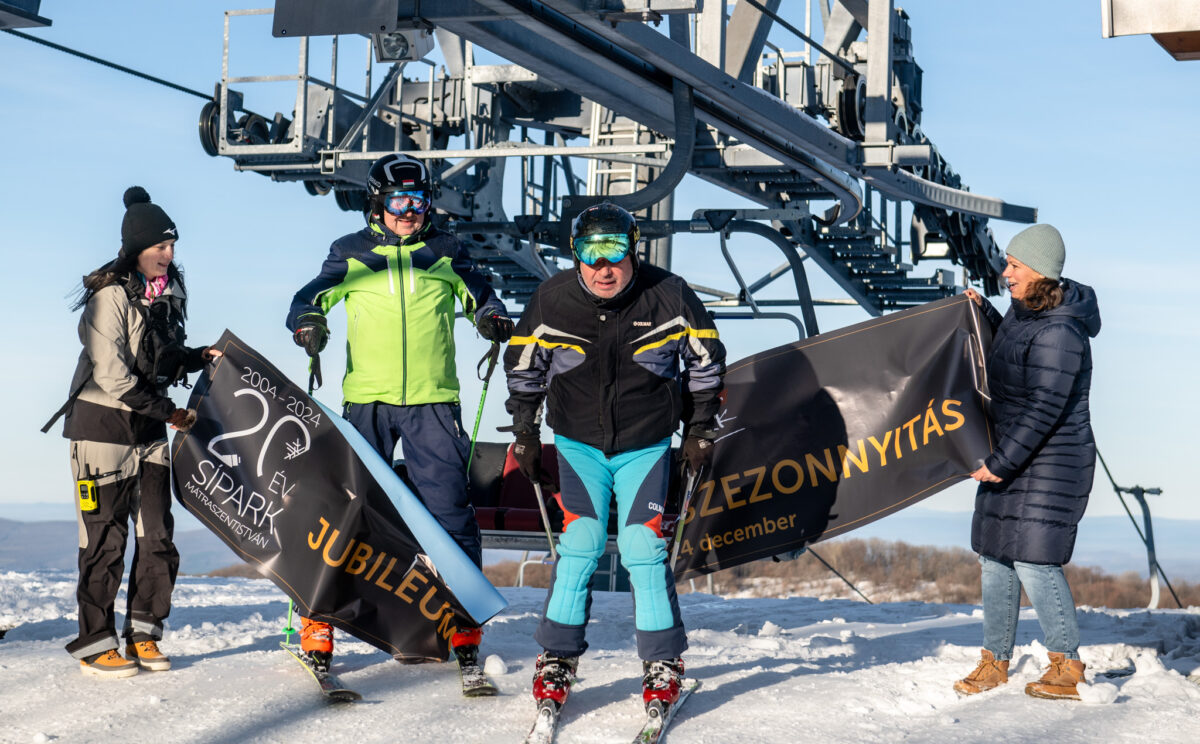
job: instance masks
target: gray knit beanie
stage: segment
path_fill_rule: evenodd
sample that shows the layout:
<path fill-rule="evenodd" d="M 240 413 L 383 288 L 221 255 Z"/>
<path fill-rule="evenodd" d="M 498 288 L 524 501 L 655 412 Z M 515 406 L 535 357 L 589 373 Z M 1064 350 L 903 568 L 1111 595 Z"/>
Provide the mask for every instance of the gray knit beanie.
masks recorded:
<path fill-rule="evenodd" d="M 1049 279 L 1060 280 L 1065 260 L 1065 246 L 1061 235 L 1057 229 L 1048 224 L 1035 224 L 1022 231 L 1012 238 L 1007 249 L 1007 254 L 1013 257 L 1033 270 Z"/>

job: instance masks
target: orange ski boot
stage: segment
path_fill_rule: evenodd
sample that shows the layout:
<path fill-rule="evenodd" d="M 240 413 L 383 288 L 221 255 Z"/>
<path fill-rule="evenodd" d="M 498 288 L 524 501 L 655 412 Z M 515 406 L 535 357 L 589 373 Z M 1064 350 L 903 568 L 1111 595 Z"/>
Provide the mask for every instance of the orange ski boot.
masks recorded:
<path fill-rule="evenodd" d="M 325 622 L 311 620 L 305 617 L 301 617 L 301 649 L 317 669 L 324 672 L 328 672 L 331 664 L 334 645 L 333 640 L 333 627 Z"/>

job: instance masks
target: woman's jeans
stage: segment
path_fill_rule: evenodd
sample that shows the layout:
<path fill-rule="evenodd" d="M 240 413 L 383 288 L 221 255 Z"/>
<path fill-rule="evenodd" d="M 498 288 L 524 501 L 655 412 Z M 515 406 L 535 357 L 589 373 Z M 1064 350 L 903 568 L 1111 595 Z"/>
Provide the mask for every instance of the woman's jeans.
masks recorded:
<path fill-rule="evenodd" d="M 1049 652 L 1062 653 L 1069 659 L 1078 659 L 1079 633 L 1074 602 L 1061 565 L 1045 565 L 1020 562 L 1008 562 L 980 556 L 984 621 L 984 648 L 992 653 L 997 660 L 1010 660 L 1014 646 L 1020 606 L 1020 593 L 1023 586 L 1033 606 L 1045 637 L 1045 644 Z"/>

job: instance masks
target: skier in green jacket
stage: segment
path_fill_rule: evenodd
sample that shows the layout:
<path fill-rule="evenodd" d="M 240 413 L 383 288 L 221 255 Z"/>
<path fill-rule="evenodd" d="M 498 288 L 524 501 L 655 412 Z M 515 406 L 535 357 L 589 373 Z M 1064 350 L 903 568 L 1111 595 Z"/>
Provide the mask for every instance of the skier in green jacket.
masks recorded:
<path fill-rule="evenodd" d="M 346 341 L 347 363 L 343 386 L 344 415 L 389 464 L 396 445 L 401 440 L 408 475 L 425 507 L 478 566 L 482 564 L 480 532 L 467 492 L 467 464 L 470 442 L 462 427 L 453 330 L 456 298 L 483 338 L 500 344 L 511 337 L 513 324 L 505 308 L 456 238 L 429 222 L 432 194 L 428 170 L 421 161 L 393 153 L 376 160 L 368 175 L 369 208 L 366 228 L 335 240 L 319 274 L 295 295 L 286 321 L 296 343 L 313 357 L 325 348 L 329 335 L 325 314 L 344 299 L 348 321 Z M 332 655 L 332 630 L 327 624 L 304 619 L 302 647 L 326 667 Z M 482 630 L 468 627 L 455 635 L 450 642 L 459 658 L 477 655 Z"/>

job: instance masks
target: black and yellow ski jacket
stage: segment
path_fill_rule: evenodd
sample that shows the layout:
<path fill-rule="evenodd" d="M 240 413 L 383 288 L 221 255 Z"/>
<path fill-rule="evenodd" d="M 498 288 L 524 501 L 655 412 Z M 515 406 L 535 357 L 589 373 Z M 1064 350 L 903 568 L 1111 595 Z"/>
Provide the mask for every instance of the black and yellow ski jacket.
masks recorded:
<path fill-rule="evenodd" d="M 725 351 L 712 318 L 683 279 L 663 269 L 643 263 L 628 288 L 615 297 L 604 301 L 586 291 L 576 271 L 564 271 L 543 282 L 535 291 L 513 334 L 504 358 L 510 395 L 507 405 L 517 430 L 537 431 L 541 404 L 545 399 L 547 423 L 558 433 L 611 454 L 648 446 L 674 433 L 680 424 L 708 427 L 718 411 L 725 370 Z"/>

